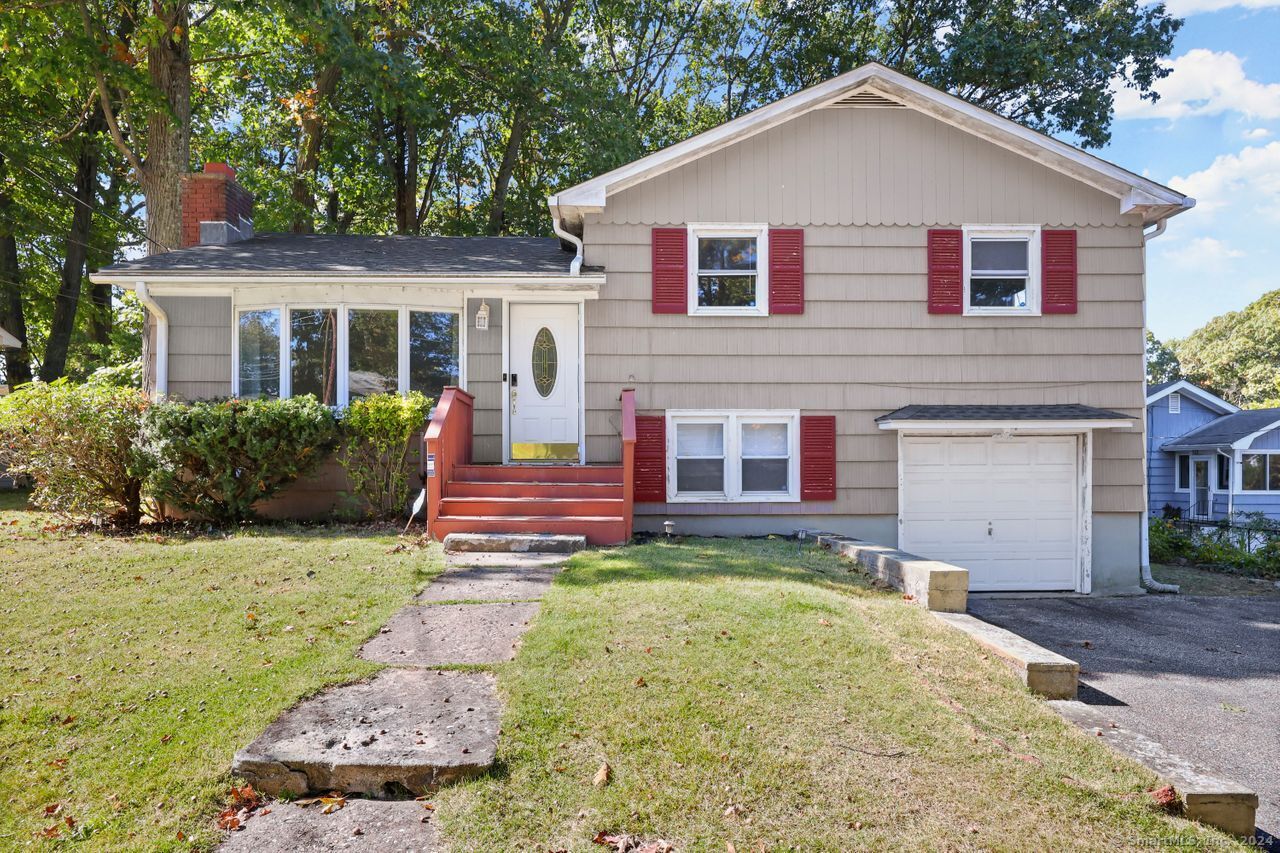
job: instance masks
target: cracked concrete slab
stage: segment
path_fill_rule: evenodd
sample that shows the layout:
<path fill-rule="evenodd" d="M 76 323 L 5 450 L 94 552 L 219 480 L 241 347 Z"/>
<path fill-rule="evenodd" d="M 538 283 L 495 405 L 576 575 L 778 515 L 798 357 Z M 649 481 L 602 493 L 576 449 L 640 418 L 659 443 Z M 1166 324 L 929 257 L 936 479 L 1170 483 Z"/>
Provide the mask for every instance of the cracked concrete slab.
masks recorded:
<path fill-rule="evenodd" d="M 445 552 L 445 568 L 491 567 L 523 568 L 545 566 L 561 566 L 574 555 L 567 553 L 517 552 L 516 553 L 488 552 Z"/>
<path fill-rule="evenodd" d="M 559 569 L 553 566 L 505 567 L 478 567 L 451 569 L 438 576 L 416 599 L 423 603 L 475 600 L 480 601 L 522 600 L 539 599 L 551 584 Z"/>
<path fill-rule="evenodd" d="M 381 632 L 362 647 L 360 657 L 374 662 L 413 666 L 496 663 L 514 658 L 517 643 L 540 606 L 535 602 L 420 606 L 409 605 L 394 615 Z"/>
<path fill-rule="evenodd" d="M 323 853 L 327 851 L 350 851 L 354 853 L 431 853 L 443 849 L 429 811 L 420 802 L 359 800 L 351 799 L 343 809 L 325 815 L 319 805 L 304 807 L 282 802 L 272 803 L 269 813 L 258 812 L 245 822 L 244 828 L 229 835 L 218 849 L 224 853 Z"/>
<path fill-rule="evenodd" d="M 342 791 L 384 798 L 420 792 L 482 773 L 494 762 L 501 713 L 492 674 L 392 669 L 378 674 L 372 680 L 330 688 L 290 709 L 270 725 L 253 743 L 236 754 L 232 770 L 266 794 Z"/>

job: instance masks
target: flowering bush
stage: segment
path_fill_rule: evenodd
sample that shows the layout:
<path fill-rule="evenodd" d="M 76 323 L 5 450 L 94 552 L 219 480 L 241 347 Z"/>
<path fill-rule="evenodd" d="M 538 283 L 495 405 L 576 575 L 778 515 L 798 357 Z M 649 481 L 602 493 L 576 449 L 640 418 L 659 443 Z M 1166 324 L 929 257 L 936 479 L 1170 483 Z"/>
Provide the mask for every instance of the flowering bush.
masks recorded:
<path fill-rule="evenodd" d="M 137 448 L 141 425 L 149 404 L 147 398 L 137 389 L 98 383 L 74 384 L 63 378 L 52 383 L 33 382 L 0 399 L 0 459 L 12 474 L 27 475 L 35 485 L 32 500 L 36 506 L 73 521 L 106 520 L 122 525 L 134 526 L 141 520 L 143 486 L 149 470 L 149 460 Z"/>

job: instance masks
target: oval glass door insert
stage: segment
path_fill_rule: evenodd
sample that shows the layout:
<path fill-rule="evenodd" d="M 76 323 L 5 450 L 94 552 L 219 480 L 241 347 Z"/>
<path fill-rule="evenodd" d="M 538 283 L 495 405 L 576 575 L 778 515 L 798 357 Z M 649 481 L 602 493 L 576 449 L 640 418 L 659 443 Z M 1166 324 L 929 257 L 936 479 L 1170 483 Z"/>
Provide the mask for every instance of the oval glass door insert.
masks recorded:
<path fill-rule="evenodd" d="M 533 341 L 532 358 L 532 368 L 536 390 L 544 398 L 549 397 L 556 384 L 558 365 L 558 357 L 555 339 L 549 328 L 543 326 L 537 333 Z"/>

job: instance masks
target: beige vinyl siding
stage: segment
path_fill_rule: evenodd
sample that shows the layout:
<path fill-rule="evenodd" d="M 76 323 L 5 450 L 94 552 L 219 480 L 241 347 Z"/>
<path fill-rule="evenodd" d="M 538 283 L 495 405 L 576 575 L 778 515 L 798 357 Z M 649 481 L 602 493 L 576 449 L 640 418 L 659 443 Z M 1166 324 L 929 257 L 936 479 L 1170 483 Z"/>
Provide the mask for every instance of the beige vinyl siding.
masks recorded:
<path fill-rule="evenodd" d="M 467 391 L 475 397 L 473 436 L 473 456 L 476 463 L 502 463 L 502 408 L 504 404 L 502 376 L 503 326 L 502 301 L 497 299 L 486 299 L 490 312 L 488 330 L 476 330 L 474 316 L 482 303 L 482 299 L 468 299 L 466 315 L 467 329 Z"/>
<path fill-rule="evenodd" d="M 838 498 L 833 504 L 717 505 L 717 513 L 815 513 L 887 515 L 897 514 L 897 435 L 879 430 L 874 418 L 909 403 L 1030 404 L 1079 403 L 1122 411 L 1141 423 L 1143 411 L 1143 241 L 1139 218 L 1119 214 L 1119 200 L 911 110 L 826 109 L 769 131 L 611 197 L 604 212 L 586 216 L 585 263 L 604 267 L 608 278 L 598 300 L 586 303 L 586 407 L 587 459 L 612 462 L 619 457 L 617 392 L 632 385 L 642 412 L 684 408 L 790 408 L 837 415 Z M 715 221 L 756 222 L 805 228 L 806 304 L 804 315 L 761 317 L 656 316 L 651 310 L 650 230 L 653 226 Z M 1029 224 L 1078 229 L 1079 307 L 1077 315 L 968 317 L 927 313 L 926 235 L 929 227 L 988 223 Z M 1132 430 L 1095 432 L 1094 511 L 1139 512 L 1142 508 L 1142 440 L 1139 426 Z M 669 513 L 695 512 L 673 504 Z"/>
<path fill-rule="evenodd" d="M 165 296 L 156 298 L 169 319 L 169 362 L 168 391 L 171 396 L 182 399 L 195 400 L 230 396 L 231 390 L 233 332 L 232 303 L 230 297 Z"/>

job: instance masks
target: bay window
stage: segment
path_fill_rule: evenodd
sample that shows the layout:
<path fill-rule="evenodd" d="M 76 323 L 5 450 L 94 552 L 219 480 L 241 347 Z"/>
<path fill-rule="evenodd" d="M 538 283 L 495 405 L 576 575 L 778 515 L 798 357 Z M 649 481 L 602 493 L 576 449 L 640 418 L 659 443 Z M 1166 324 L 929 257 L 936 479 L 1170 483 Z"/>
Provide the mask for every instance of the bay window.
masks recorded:
<path fill-rule="evenodd" d="M 758 501 L 795 501 L 799 500 L 798 477 L 798 413 L 787 411 L 750 411 L 698 412 L 668 411 L 668 420 L 668 469 L 668 500 L 675 502 Z"/>
<path fill-rule="evenodd" d="M 445 386 L 460 384 L 460 313 L 398 306 L 386 307 L 313 306 L 305 304 L 246 308 L 237 311 L 233 393 L 241 397 L 289 397 L 310 394 L 326 405 L 339 406 L 375 393 L 418 391 L 438 401 Z"/>

